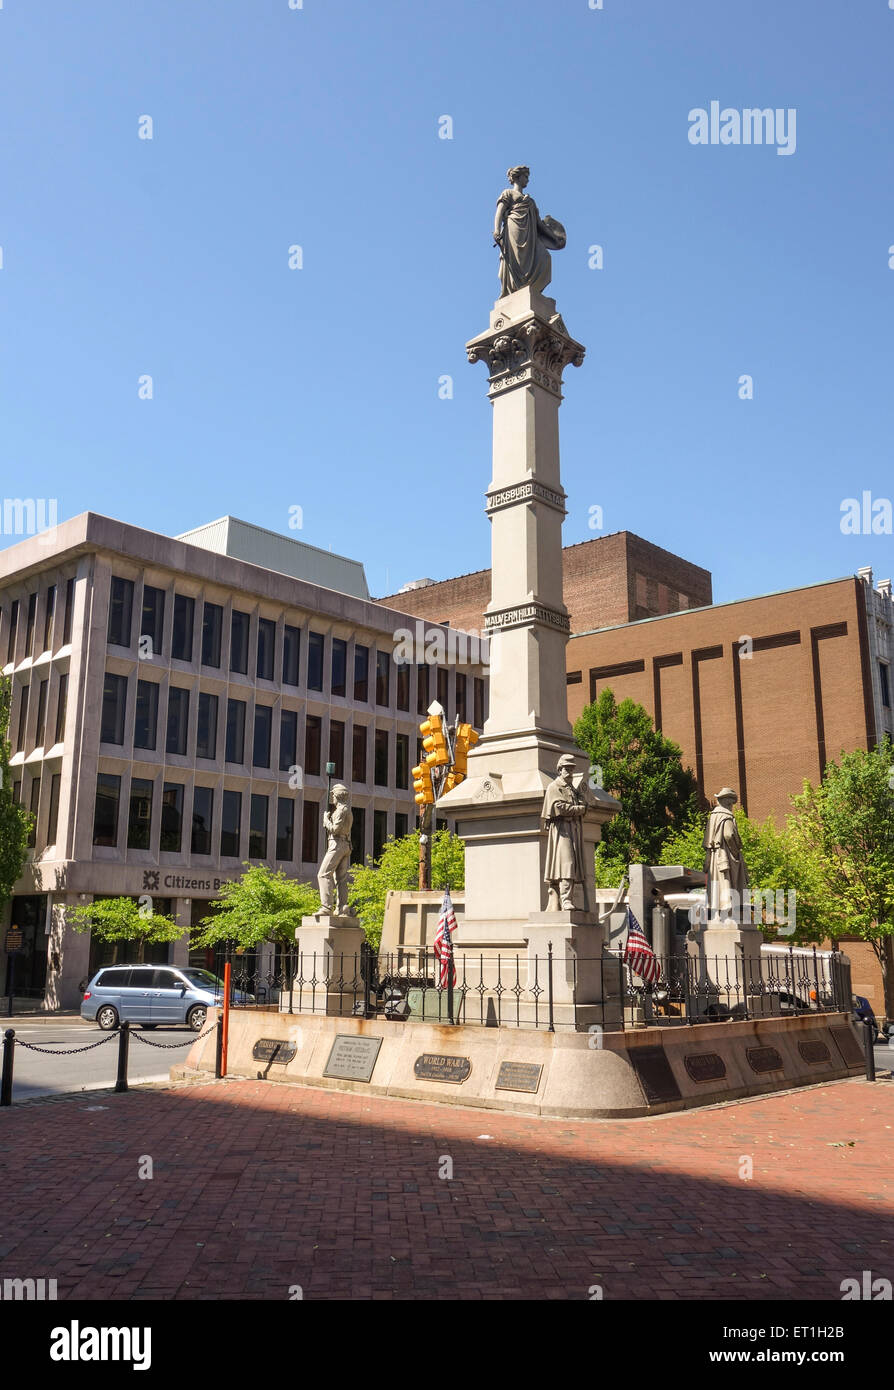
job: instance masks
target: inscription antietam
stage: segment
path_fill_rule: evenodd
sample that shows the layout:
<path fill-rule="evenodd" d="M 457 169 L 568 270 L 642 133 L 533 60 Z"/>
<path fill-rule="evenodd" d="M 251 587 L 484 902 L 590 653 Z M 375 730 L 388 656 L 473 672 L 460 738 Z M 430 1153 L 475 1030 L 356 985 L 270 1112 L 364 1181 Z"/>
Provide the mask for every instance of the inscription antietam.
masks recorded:
<path fill-rule="evenodd" d="M 425 1053 L 419 1056 L 414 1063 L 414 1074 L 419 1079 L 459 1084 L 464 1082 L 471 1073 L 471 1061 L 467 1057 Z"/>

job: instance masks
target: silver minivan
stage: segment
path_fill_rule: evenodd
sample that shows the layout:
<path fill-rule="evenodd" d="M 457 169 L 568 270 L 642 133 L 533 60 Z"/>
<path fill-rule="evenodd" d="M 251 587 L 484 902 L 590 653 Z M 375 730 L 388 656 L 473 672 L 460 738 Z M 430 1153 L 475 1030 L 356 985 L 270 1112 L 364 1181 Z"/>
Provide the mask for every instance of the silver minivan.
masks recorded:
<path fill-rule="evenodd" d="M 207 970 L 190 967 L 136 966 L 108 966 L 100 969 L 88 984 L 83 996 L 80 1013 L 85 1020 L 96 1021 L 102 1030 L 116 1029 L 123 1021 L 139 1024 L 148 1029 L 185 1023 L 196 1032 L 202 1029 L 209 1006 L 222 1003 L 223 982 Z M 253 997 L 236 990 L 234 998 L 239 1004 L 251 1002 Z"/>

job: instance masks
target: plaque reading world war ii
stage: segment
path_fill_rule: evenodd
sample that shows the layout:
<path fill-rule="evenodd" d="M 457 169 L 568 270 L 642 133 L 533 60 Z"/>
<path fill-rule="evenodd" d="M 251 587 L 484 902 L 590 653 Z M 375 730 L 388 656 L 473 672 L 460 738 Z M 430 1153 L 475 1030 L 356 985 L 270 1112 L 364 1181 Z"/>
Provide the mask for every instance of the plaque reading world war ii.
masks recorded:
<path fill-rule="evenodd" d="M 266 1062 L 270 1064 L 280 1064 L 284 1065 L 290 1062 L 297 1054 L 297 1044 L 293 1041 L 271 1038 L 260 1038 L 255 1043 L 252 1050 L 253 1060 Z"/>
<path fill-rule="evenodd" d="M 538 1064 L 514 1061 L 502 1061 L 494 1088 L 514 1091 L 534 1093 L 538 1090 L 543 1065 Z"/>
<path fill-rule="evenodd" d="M 336 1035 L 323 1073 L 325 1077 L 365 1082 L 370 1081 L 383 1038 L 351 1035 Z"/>
<path fill-rule="evenodd" d="M 465 1081 L 471 1073 L 471 1060 L 465 1057 L 440 1054 L 424 1053 L 415 1060 L 414 1067 L 414 1074 L 419 1079 L 460 1084 Z"/>
<path fill-rule="evenodd" d="M 784 1070 L 783 1059 L 776 1048 L 769 1046 L 763 1047 L 746 1048 L 746 1054 L 749 1065 L 754 1072 L 759 1074 L 776 1070 Z"/>
<path fill-rule="evenodd" d="M 684 1064 L 688 1074 L 695 1081 L 699 1083 L 722 1079 L 726 1077 L 726 1068 L 722 1058 L 716 1053 L 711 1052 L 702 1054 L 692 1054 L 684 1056 Z"/>
<path fill-rule="evenodd" d="M 829 1049 L 823 1041 L 807 1039 L 798 1042 L 798 1050 L 802 1058 L 810 1064 L 820 1064 L 829 1062 L 832 1058 Z"/>

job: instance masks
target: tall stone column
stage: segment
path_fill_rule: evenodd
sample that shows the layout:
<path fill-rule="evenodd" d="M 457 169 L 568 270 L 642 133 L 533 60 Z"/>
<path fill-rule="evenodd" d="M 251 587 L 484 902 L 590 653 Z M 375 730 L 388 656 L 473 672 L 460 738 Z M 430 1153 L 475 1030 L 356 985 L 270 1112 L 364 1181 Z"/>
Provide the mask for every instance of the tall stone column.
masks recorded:
<path fill-rule="evenodd" d="M 544 876 L 546 838 L 541 832 L 540 816 L 545 788 L 555 776 L 558 757 L 569 752 L 578 758 L 579 778 L 588 779 L 587 759 L 575 747 L 567 714 L 565 651 L 570 627 L 562 586 L 562 527 L 566 499 L 560 480 L 558 419 L 564 367 L 582 364 L 585 348 L 570 336 L 553 301 L 528 285 L 496 301 L 488 330 L 467 343 L 468 360 L 487 364 L 493 413 L 493 474 L 485 505 L 492 526 L 492 591 L 484 622 L 491 637 L 490 710 L 480 743 L 469 757 L 467 781 L 443 798 L 438 806 L 452 816 L 466 845 L 465 915 L 456 939 L 457 950 L 494 947 L 523 950 L 532 936 L 531 917 L 540 918 L 533 934 L 569 926 L 571 916 L 593 924 L 593 853 L 602 825 L 618 808 L 618 802 L 599 790 L 584 822 L 588 913 L 549 913 L 555 922 L 542 922 L 547 897 Z"/>

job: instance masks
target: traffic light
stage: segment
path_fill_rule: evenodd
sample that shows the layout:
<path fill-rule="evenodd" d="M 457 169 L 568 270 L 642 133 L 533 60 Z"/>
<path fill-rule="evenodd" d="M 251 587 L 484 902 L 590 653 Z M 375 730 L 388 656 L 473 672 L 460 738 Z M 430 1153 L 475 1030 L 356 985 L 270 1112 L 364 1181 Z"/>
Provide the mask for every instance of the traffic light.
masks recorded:
<path fill-rule="evenodd" d="M 475 746 L 479 740 L 479 735 L 469 723 L 462 723 L 457 726 L 454 742 L 454 753 L 453 766 L 450 776 L 455 779 L 452 785 L 457 785 L 467 776 L 467 758 L 469 749 Z"/>
<path fill-rule="evenodd" d="M 430 768 L 447 765 L 450 761 L 450 756 L 444 731 L 442 717 L 437 715 L 430 715 L 428 719 L 419 725 L 422 736 L 422 745 L 425 752 L 425 761 Z"/>
<path fill-rule="evenodd" d="M 415 801 L 420 807 L 429 804 L 434 804 L 435 800 L 432 782 L 432 771 L 425 760 L 421 764 L 412 768 L 414 796 Z"/>

